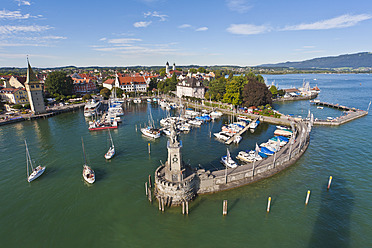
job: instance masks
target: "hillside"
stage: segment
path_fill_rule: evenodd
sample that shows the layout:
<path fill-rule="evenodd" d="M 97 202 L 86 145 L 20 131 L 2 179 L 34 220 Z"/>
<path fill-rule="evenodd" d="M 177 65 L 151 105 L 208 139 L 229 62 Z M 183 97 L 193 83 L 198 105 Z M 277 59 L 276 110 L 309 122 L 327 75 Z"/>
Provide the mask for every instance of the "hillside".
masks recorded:
<path fill-rule="evenodd" d="M 328 69 L 347 68 L 354 69 L 367 67 L 372 68 L 372 53 L 368 52 L 361 52 L 363 53 L 349 54 L 342 55 L 331 57 L 323 57 L 297 62 L 288 62 L 273 64 L 264 64 L 256 67 L 276 67 L 276 68 L 280 67 L 300 69 Z"/>

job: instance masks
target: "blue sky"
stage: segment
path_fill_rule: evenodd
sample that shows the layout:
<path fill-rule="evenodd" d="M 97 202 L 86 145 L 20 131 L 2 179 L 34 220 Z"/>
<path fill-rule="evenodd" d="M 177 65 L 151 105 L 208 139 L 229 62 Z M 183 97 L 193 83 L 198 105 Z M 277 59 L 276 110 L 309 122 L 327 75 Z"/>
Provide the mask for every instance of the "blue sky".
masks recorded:
<path fill-rule="evenodd" d="M 366 51 L 372 52 L 372 0 L 337 1 L 321 0 L 216 0 L 212 1 L 200 0 L 177 1 L 159 0 L 115 0 L 96 1 L 66 0 L 62 1 L 38 0 L 2 0 L 0 12 L 0 67 L 12 66 L 25 67 L 27 54 L 33 67 L 51 67 L 72 65 L 79 66 L 122 66 L 145 65 L 164 65 L 167 61 L 181 65 L 233 65 L 248 66 L 289 61 L 297 61 L 319 57 Z"/>

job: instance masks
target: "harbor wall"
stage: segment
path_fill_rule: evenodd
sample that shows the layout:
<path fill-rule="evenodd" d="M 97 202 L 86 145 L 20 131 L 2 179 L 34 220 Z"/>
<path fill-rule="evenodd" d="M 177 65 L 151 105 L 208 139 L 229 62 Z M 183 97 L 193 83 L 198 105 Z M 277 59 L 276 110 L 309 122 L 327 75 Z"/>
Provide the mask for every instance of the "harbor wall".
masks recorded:
<path fill-rule="evenodd" d="M 304 129 L 305 136 L 302 139 L 298 137 L 292 145 L 288 142 L 277 154 L 274 161 L 274 155 L 258 162 L 257 161 L 253 168 L 253 163 L 246 164 L 233 169 L 222 170 L 210 172 L 202 169 L 197 171 L 197 175 L 199 179 L 199 186 L 197 194 L 213 193 L 238 187 L 255 182 L 261 179 L 267 178 L 285 169 L 295 163 L 303 154 L 306 150 L 309 144 L 309 134 L 305 123 L 301 123 L 300 133 Z"/>

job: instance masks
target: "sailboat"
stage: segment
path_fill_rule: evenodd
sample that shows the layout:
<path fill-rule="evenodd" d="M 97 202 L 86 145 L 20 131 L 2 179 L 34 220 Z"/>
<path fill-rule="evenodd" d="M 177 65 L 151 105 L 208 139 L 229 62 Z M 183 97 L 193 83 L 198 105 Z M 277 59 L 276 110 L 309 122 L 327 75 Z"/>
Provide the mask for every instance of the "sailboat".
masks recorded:
<path fill-rule="evenodd" d="M 155 139 L 160 138 L 161 134 L 160 130 L 153 127 L 154 126 L 154 122 L 152 118 L 151 109 L 150 110 L 150 114 L 149 125 L 147 127 L 141 128 L 141 130 L 142 134 L 148 137 Z"/>
<path fill-rule="evenodd" d="M 111 159 L 115 154 L 115 149 L 114 145 L 110 131 L 109 132 L 109 136 L 111 141 L 111 145 L 108 151 L 107 152 L 104 156 L 107 160 Z"/>
<path fill-rule="evenodd" d="M 85 181 L 91 184 L 95 182 L 95 174 L 93 170 L 87 165 L 85 152 L 83 140 L 82 138 L 82 145 L 84 157 L 83 173 L 82 174 Z"/>
<path fill-rule="evenodd" d="M 237 163 L 231 158 L 230 153 L 227 147 L 227 155 L 222 157 L 221 156 L 221 161 L 226 167 L 235 168 L 237 167 Z"/>
<path fill-rule="evenodd" d="M 40 166 L 40 165 L 35 168 L 33 168 L 32 161 L 29 153 L 27 143 L 25 139 L 26 152 L 27 170 L 27 178 L 28 182 L 30 182 L 42 175 L 44 172 L 46 167 L 44 166 L 45 167 Z M 30 175 L 29 173 L 29 165 L 32 171 Z"/>

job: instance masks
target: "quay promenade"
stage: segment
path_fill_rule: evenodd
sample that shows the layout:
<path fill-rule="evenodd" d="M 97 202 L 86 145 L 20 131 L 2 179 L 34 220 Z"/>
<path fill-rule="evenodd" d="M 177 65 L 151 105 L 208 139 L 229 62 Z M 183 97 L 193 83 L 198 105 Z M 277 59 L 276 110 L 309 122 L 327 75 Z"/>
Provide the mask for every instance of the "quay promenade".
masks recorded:
<path fill-rule="evenodd" d="M 0 126 L 3 125 L 10 124 L 22 121 L 29 120 L 33 120 L 41 118 L 46 118 L 68 112 L 74 111 L 76 110 L 84 107 L 85 103 L 80 103 L 78 104 L 73 104 L 61 106 L 57 106 L 49 108 L 48 108 L 46 113 L 34 115 L 35 114 L 22 114 L 18 116 L 12 117 L 8 117 L 8 119 L 6 119 L 0 120 Z"/>

